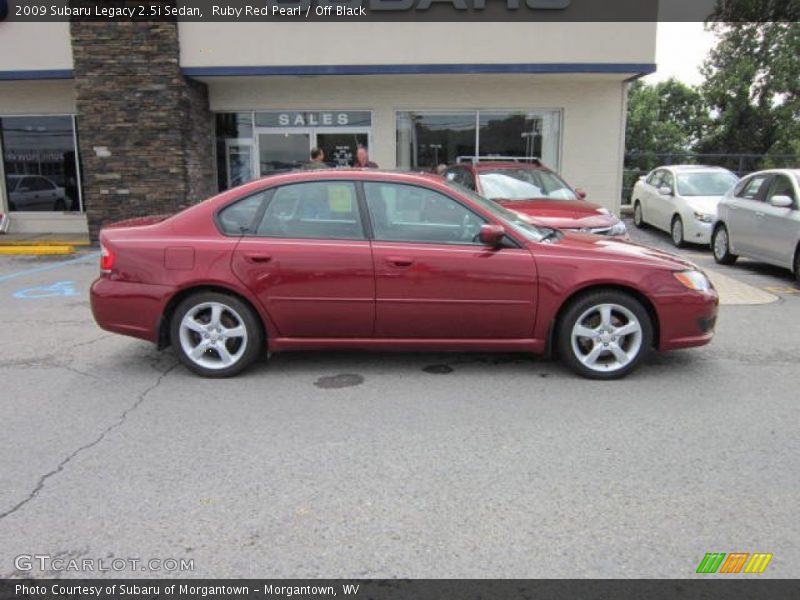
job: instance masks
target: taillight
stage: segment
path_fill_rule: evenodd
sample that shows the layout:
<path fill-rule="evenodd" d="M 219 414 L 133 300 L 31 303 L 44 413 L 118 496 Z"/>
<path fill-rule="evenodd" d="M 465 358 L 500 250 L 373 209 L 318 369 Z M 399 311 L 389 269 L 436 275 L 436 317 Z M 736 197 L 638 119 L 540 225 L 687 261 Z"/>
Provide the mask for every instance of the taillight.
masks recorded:
<path fill-rule="evenodd" d="M 115 262 L 116 256 L 114 252 L 102 244 L 101 248 L 100 271 L 103 273 L 110 273 L 112 270 Z"/>

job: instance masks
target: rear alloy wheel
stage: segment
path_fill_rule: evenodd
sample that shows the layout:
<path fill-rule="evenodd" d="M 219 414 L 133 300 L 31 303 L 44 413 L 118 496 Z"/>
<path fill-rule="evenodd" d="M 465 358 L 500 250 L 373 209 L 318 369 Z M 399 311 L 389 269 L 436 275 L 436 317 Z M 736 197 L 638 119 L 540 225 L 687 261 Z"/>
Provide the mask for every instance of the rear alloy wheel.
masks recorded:
<path fill-rule="evenodd" d="M 735 263 L 738 257 L 730 252 L 729 237 L 727 229 L 725 225 L 718 225 L 714 231 L 712 236 L 711 245 L 714 258 L 717 263 L 725 265 L 731 265 Z"/>
<path fill-rule="evenodd" d="M 675 246 L 679 248 L 683 247 L 685 244 L 684 233 L 684 229 L 682 219 L 676 215 L 673 219 L 671 226 L 671 235 L 672 241 Z"/>
<path fill-rule="evenodd" d="M 633 219 L 634 225 L 638 228 L 645 228 L 646 224 L 643 219 L 643 214 L 641 204 L 639 201 L 636 201 L 634 205 Z"/>
<path fill-rule="evenodd" d="M 621 378 L 635 369 L 652 344 L 653 335 L 650 317 L 640 302 L 626 293 L 614 291 L 602 291 L 588 294 L 570 306 L 561 320 L 557 331 L 559 356 L 573 370 L 586 378 L 607 380 Z"/>
<path fill-rule="evenodd" d="M 258 356 L 262 349 L 263 334 L 256 315 L 245 303 L 234 297 L 215 292 L 205 292 L 190 296 L 178 305 L 172 317 L 171 330 L 171 340 L 182 363 L 197 374 L 208 377 L 227 377 L 237 374 L 250 365 Z"/>

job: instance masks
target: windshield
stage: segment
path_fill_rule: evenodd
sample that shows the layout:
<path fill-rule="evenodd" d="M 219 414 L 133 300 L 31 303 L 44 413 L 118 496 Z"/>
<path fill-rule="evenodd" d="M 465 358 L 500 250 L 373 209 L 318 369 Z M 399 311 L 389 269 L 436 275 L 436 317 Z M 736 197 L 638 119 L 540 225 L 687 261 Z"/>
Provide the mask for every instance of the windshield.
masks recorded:
<path fill-rule="evenodd" d="M 553 230 L 549 228 L 536 226 L 522 219 L 518 214 L 511 211 L 494 202 L 479 195 L 475 192 L 457 183 L 446 181 L 445 184 L 459 193 L 468 197 L 474 202 L 489 212 L 498 217 L 511 227 L 517 232 L 528 240 L 535 241 L 541 241 L 550 234 Z"/>
<path fill-rule="evenodd" d="M 677 181 L 677 186 L 679 195 L 684 196 L 720 196 L 725 194 L 739 179 L 731 172 L 699 172 L 697 173 L 688 173 L 678 174 Z"/>
<path fill-rule="evenodd" d="M 479 177 L 484 196 L 493 200 L 499 199 L 508 200 L 526 200 L 544 198 L 556 200 L 578 200 L 572 189 L 556 175 L 548 171 L 520 168 L 518 169 L 504 169 L 481 171 Z"/>

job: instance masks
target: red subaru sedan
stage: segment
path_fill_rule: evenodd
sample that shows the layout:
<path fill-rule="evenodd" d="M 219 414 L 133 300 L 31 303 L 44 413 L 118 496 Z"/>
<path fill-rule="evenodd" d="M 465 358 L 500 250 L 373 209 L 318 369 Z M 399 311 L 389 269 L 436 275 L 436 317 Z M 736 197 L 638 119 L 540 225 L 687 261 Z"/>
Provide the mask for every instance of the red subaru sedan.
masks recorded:
<path fill-rule="evenodd" d="M 555 173 L 536 160 L 532 162 L 496 161 L 490 159 L 483 161 L 463 162 L 447 167 L 445 177 L 531 220 L 536 224 L 562 229 L 606 235 L 627 237 L 626 224 L 604 207 L 585 200 L 585 192 L 571 187 Z"/>
<path fill-rule="evenodd" d="M 111 226 L 101 231 L 101 274 L 91 287 L 92 314 L 103 329 L 175 348 L 181 361 L 192 371 L 211 378 L 235 375 L 268 351 L 341 349 L 443 351 L 519 351 L 557 355 L 580 375 L 600 379 L 620 378 L 635 368 L 650 348 L 665 350 L 708 344 L 713 335 L 719 297 L 705 275 L 694 265 L 669 254 L 621 240 L 536 226 L 494 202 L 435 176 L 363 170 L 299 171 L 265 178 L 225 192 L 170 217 L 155 217 Z"/>

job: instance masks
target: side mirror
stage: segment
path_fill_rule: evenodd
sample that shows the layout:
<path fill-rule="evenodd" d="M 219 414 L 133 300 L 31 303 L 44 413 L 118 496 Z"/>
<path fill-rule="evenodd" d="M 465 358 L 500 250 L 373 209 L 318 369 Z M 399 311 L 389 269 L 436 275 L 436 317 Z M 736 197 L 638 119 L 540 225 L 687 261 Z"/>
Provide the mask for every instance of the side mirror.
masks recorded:
<path fill-rule="evenodd" d="M 479 238 L 480 242 L 489 246 L 496 247 L 500 245 L 505 235 L 505 230 L 501 225 L 493 224 L 485 224 L 480 227 Z"/>
<path fill-rule="evenodd" d="M 587 196 L 587 192 L 582 188 L 575 188 L 575 193 L 580 200 L 585 200 Z"/>
<path fill-rule="evenodd" d="M 769 204 L 775 207 L 784 208 L 789 208 L 793 206 L 793 201 L 789 196 L 785 195 L 777 195 L 770 198 Z"/>
<path fill-rule="evenodd" d="M 647 176 L 648 175 L 643 175 L 638 177 L 638 181 L 642 182 L 646 180 Z"/>
<path fill-rule="evenodd" d="M 658 189 L 659 193 L 660 194 L 664 196 L 670 196 L 672 195 L 672 191 L 670 187 L 668 186 L 663 186 Z"/>

